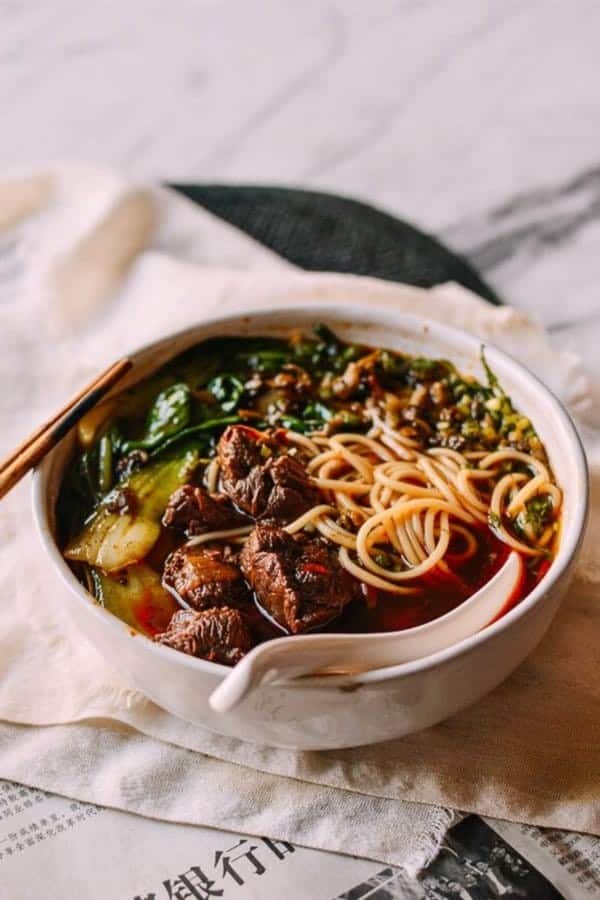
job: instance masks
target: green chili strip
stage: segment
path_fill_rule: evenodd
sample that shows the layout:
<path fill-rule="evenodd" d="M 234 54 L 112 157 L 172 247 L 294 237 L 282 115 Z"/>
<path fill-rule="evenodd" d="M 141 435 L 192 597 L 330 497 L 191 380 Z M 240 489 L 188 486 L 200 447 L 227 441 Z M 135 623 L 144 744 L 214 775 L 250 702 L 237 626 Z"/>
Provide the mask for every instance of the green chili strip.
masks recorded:
<path fill-rule="evenodd" d="M 105 435 L 100 439 L 99 446 L 98 475 L 98 481 L 99 489 L 101 494 L 107 493 L 111 489 L 113 481 L 113 460 L 112 441 L 109 435 Z"/>

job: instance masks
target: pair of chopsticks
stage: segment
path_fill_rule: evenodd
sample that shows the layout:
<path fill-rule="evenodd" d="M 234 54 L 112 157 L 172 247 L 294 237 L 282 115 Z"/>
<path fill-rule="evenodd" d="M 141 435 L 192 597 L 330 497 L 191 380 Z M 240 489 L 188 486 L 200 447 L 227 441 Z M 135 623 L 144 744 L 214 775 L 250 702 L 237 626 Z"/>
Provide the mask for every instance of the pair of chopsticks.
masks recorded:
<path fill-rule="evenodd" d="M 42 425 L 0 463 L 0 498 L 6 495 L 23 477 L 27 472 L 40 463 L 44 457 L 88 411 L 96 405 L 106 394 L 132 367 L 132 361 L 127 358 L 121 358 L 81 390 L 59 411 L 49 420 Z"/>

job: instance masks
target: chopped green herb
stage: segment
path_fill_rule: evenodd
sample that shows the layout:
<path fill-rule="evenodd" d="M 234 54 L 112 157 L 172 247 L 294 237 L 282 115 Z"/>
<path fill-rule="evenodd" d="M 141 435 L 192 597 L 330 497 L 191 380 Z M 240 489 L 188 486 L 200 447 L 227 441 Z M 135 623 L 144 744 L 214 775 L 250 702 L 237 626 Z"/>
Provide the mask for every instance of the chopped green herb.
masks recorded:
<path fill-rule="evenodd" d="M 492 529 L 497 530 L 501 527 L 501 519 L 496 513 L 490 512 L 488 515 L 488 523 Z"/>
<path fill-rule="evenodd" d="M 318 323 L 314 328 L 314 332 L 319 339 L 324 343 L 330 346 L 334 346 L 339 349 L 340 341 L 331 329 L 323 323 Z"/>
<path fill-rule="evenodd" d="M 500 384 L 499 380 L 487 362 L 485 355 L 485 348 L 483 344 L 480 349 L 480 359 L 483 367 L 486 373 L 489 388 L 490 388 L 500 395 L 506 395 Z"/>
<path fill-rule="evenodd" d="M 402 356 L 386 350 L 380 350 L 378 356 L 378 361 L 384 374 L 394 379 L 401 381 L 404 379 L 408 367 L 407 360 Z"/>
<path fill-rule="evenodd" d="M 238 354 L 237 360 L 246 364 L 249 370 L 265 374 L 269 374 L 277 372 L 289 361 L 289 354 L 276 350 L 265 350 L 247 355 Z"/>
<path fill-rule="evenodd" d="M 331 409 L 324 404 L 316 400 L 315 402 L 307 404 L 304 409 L 303 418 L 316 420 L 319 419 L 325 422 L 329 421 L 333 416 L 334 414 Z"/>
<path fill-rule="evenodd" d="M 552 498 L 548 495 L 538 495 L 526 503 L 526 509 L 525 516 L 526 520 L 532 527 L 537 537 L 541 533 L 552 518 L 553 510 L 553 505 Z"/>
<path fill-rule="evenodd" d="M 391 569 L 392 565 L 392 560 L 390 556 L 386 553 L 382 551 L 378 551 L 373 554 L 373 558 L 377 565 L 383 568 Z"/>

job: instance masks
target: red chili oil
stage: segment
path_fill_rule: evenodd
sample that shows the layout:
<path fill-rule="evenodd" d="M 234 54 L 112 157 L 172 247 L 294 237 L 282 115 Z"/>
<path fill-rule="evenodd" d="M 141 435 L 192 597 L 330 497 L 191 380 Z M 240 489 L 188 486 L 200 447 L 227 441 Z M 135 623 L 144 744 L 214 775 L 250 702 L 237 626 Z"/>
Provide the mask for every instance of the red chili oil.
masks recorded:
<path fill-rule="evenodd" d="M 355 601 L 348 606 L 341 617 L 327 627 L 326 631 L 342 633 L 368 633 L 397 631 L 422 625 L 451 611 L 486 584 L 503 566 L 512 549 L 498 539 L 489 528 L 483 527 L 478 532 L 478 548 L 474 556 L 465 562 L 453 564 L 451 551 L 446 557 L 447 570 L 438 566 L 417 581 L 422 591 L 413 595 L 400 595 L 380 590 L 366 585 L 362 585 L 364 601 Z M 536 558 L 533 563 L 524 557 L 524 574 L 499 617 L 503 615 L 527 595 L 547 570 Z"/>
<path fill-rule="evenodd" d="M 143 633 L 152 637 L 166 630 L 173 615 L 180 607 L 172 596 L 162 589 L 160 593 L 146 588 L 132 605 L 132 611 L 136 627 Z"/>
<path fill-rule="evenodd" d="M 437 618 L 454 609 L 488 582 L 506 562 L 512 549 L 497 538 L 489 528 L 483 526 L 477 530 L 478 546 L 475 554 L 464 562 L 459 559 L 463 549 L 460 538 L 450 546 L 445 558 L 446 568 L 438 566 L 417 580 L 421 591 L 413 595 L 400 595 L 385 591 L 360 583 L 359 599 L 353 600 L 339 617 L 321 630 L 332 633 L 369 633 L 398 631 L 422 625 Z M 146 590 L 133 604 L 132 612 L 138 628 L 144 633 L 153 636 L 165 630 L 173 613 L 181 608 L 168 592 Z M 523 575 L 497 618 L 501 617 L 525 597 L 545 574 L 551 561 L 534 557 L 524 558 Z M 256 643 L 281 637 L 286 633 L 270 620 L 256 604 L 245 610 L 245 616 Z M 164 560 L 176 543 L 172 535 L 166 535 L 147 560 L 157 572 L 162 571 Z"/>

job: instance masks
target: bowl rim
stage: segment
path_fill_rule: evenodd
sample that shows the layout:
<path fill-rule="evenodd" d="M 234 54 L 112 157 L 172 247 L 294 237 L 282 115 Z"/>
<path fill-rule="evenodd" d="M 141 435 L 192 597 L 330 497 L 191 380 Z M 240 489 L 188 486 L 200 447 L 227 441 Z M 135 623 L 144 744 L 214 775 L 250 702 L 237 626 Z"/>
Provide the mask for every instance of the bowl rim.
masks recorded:
<path fill-rule="evenodd" d="M 407 326 L 411 337 L 419 333 L 456 347 L 457 351 L 477 353 L 484 344 L 487 360 L 495 367 L 495 359 L 530 382 L 535 389 L 546 397 L 563 429 L 574 476 L 563 490 L 578 491 L 584 500 L 574 511 L 568 530 L 562 533 L 559 553 L 548 571 L 524 599 L 500 618 L 473 635 L 426 657 L 351 675 L 306 676 L 297 683 L 303 687 L 323 685 L 334 687 L 341 684 L 348 687 L 382 682 L 434 668 L 447 661 L 464 655 L 522 619 L 537 605 L 572 565 L 583 541 L 589 508 L 589 471 L 582 441 L 569 413 L 555 394 L 525 365 L 492 343 L 453 326 L 375 302 L 360 314 L 376 325 L 385 326 L 388 322 L 396 328 Z M 44 474 L 60 444 L 56 446 L 33 472 L 31 491 L 32 512 L 39 537 L 61 579 L 88 611 L 115 629 L 142 643 L 150 653 L 155 653 L 193 671 L 224 677 L 232 670 L 227 666 L 193 657 L 157 643 L 133 628 L 100 605 L 77 579 L 60 552 L 51 530 L 44 487 Z M 185 338 L 199 330 L 230 326 L 254 319 L 265 321 L 281 316 L 287 319 L 298 315 L 349 322 L 348 310 L 340 301 L 328 300 L 317 305 L 304 301 L 293 300 L 274 307 L 256 306 L 230 307 L 226 314 L 201 317 L 195 323 L 138 346 L 126 355 L 134 359 L 141 354 Z M 356 640 L 390 635 L 386 632 L 352 634 Z M 294 689 L 297 685 L 290 681 L 285 687 Z M 302 641 L 302 634 L 290 638 Z"/>

